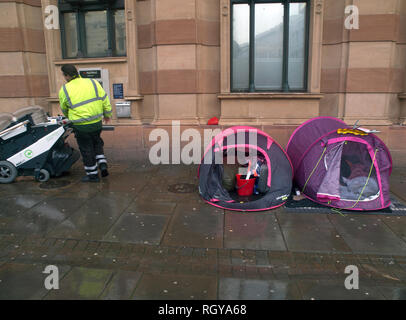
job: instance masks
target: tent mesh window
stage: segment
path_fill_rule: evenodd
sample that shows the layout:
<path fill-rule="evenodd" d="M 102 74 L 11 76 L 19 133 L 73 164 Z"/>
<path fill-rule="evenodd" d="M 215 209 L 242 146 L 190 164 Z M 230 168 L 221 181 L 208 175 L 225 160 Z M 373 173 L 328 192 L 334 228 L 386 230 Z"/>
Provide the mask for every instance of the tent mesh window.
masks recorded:
<path fill-rule="evenodd" d="M 379 197 L 379 186 L 375 167 L 372 163 L 372 159 L 367 147 L 361 143 L 346 141 L 344 144 L 341 158 L 340 173 L 340 195 L 342 199 L 351 200 L 369 201 Z"/>

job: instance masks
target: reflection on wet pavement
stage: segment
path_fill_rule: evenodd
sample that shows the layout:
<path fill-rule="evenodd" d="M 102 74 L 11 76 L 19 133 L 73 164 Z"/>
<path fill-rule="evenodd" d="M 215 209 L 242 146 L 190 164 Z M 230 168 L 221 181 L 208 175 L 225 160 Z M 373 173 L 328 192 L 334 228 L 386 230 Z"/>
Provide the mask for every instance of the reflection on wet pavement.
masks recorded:
<path fill-rule="evenodd" d="M 125 208 L 129 205 L 131 198 L 128 194 L 124 194 L 100 192 L 96 195 L 87 201 L 72 215 L 68 219 L 64 221 L 51 232 L 49 236 L 56 237 L 78 238 L 95 239 L 100 240 L 120 216 Z"/>
<path fill-rule="evenodd" d="M 131 299 L 132 295 L 137 284 L 142 274 L 140 272 L 124 271 L 118 271 L 110 281 L 109 285 L 103 293 L 101 297 L 104 300 L 127 300 Z"/>
<path fill-rule="evenodd" d="M 337 230 L 348 244 L 354 253 L 389 254 L 398 255 L 402 255 L 406 253 L 406 244 L 404 240 L 400 238 L 382 221 L 385 218 L 381 216 L 357 216 L 345 218 L 334 216 L 330 218 L 332 222 Z"/>
<path fill-rule="evenodd" d="M 61 299 L 66 300 L 89 299 L 96 299 L 101 295 L 112 274 L 112 272 L 108 270 L 84 268 L 73 268 L 65 278 L 61 280 L 60 286 L 64 290 L 55 290 L 49 291 L 49 294 L 44 298 L 47 300 Z"/>
<path fill-rule="evenodd" d="M 253 249 L 257 250 L 266 249 L 282 251 L 287 249 L 277 220 L 275 214 L 270 212 L 262 213 L 238 214 L 228 211 L 226 212 L 224 234 L 225 242 L 224 246 L 227 248 L 237 248 Z"/>
<path fill-rule="evenodd" d="M 149 215 L 143 214 L 127 213 L 121 217 L 119 221 L 115 224 L 111 231 L 106 235 L 105 240 L 111 241 L 126 242 L 159 245 L 168 220 L 168 216 L 156 215 Z"/>
<path fill-rule="evenodd" d="M 306 300 L 375 300 L 384 299 L 384 296 L 380 292 L 378 288 L 371 287 L 367 286 L 363 286 L 357 290 L 348 290 L 343 286 L 338 283 L 333 281 L 323 280 L 303 280 L 298 282 L 300 289 L 303 293 L 303 298 Z"/>
<path fill-rule="evenodd" d="M 171 275 L 144 275 L 141 279 L 139 284 L 132 298 L 136 300 L 150 300 L 154 299 L 163 300 L 207 300 L 216 299 L 217 283 L 216 277 L 180 275 L 173 276 Z"/>
<path fill-rule="evenodd" d="M 296 283 L 292 281 L 276 280 L 254 280 L 246 279 L 224 278 L 220 280 L 219 299 L 222 300 L 284 300 L 293 300 L 300 299 L 301 297 Z"/>
<path fill-rule="evenodd" d="M 76 169 L 62 179 L 66 181 L 61 188 L 41 188 L 33 179 L 21 178 L 11 185 L 0 185 L 0 299 L 202 299 L 275 300 L 284 299 L 406 299 L 406 216 L 370 215 L 362 213 L 343 216 L 338 214 L 288 213 L 282 207 L 271 211 L 246 213 L 227 211 L 206 204 L 197 193 L 177 193 L 173 186 L 183 184 L 197 187 L 196 166 L 173 165 L 155 166 L 137 163 L 112 164 L 110 176 L 95 184 L 86 184 L 79 182 L 83 171 Z M 350 292 L 344 288 L 344 267 L 350 264 L 359 266 L 363 289 Z M 44 287 L 44 267 L 52 263 L 60 268 L 60 291 L 47 291 Z M 393 192 L 406 201 L 403 184 L 395 179 L 405 176 L 402 168 L 393 178 Z"/>
<path fill-rule="evenodd" d="M 34 300 L 42 299 L 48 292 L 43 284 L 46 276 L 42 273 L 46 266 L 42 264 L 33 264 L 31 265 L 15 263 L 7 263 L 0 267 L 0 300 L 29 299 L 36 299 Z M 59 274 L 61 278 L 70 270 L 70 266 L 59 266 Z"/>
<path fill-rule="evenodd" d="M 222 237 L 224 215 L 223 211 L 212 206 L 191 204 L 179 204 L 176 208 L 170 226 L 169 226 L 164 239 L 164 244 L 171 246 L 185 246 L 209 248 L 221 248 L 223 241 L 223 235 Z"/>

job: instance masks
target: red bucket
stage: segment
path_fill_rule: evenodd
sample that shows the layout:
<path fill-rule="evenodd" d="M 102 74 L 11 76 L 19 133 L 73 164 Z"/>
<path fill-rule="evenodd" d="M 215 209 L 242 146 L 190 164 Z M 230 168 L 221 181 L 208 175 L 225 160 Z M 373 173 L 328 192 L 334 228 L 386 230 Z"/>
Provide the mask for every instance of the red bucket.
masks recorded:
<path fill-rule="evenodd" d="M 246 175 L 237 174 L 236 176 L 236 180 L 237 186 L 236 185 L 237 192 L 239 196 L 251 196 L 253 193 L 253 191 L 255 183 L 256 178 L 251 176 L 249 180 L 246 180 Z"/>

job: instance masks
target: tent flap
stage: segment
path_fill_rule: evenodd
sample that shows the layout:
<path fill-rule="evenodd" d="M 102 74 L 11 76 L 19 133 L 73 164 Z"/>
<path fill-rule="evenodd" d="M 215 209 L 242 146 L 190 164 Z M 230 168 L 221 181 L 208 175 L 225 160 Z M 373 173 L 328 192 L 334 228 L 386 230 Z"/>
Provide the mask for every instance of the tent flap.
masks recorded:
<path fill-rule="evenodd" d="M 340 200 L 340 190 L 339 185 L 341 160 L 344 142 L 342 142 L 337 145 L 331 146 L 324 156 L 324 160 L 323 160 L 326 171 L 324 178 L 321 183 L 317 193 L 317 199 L 321 201 Z"/>

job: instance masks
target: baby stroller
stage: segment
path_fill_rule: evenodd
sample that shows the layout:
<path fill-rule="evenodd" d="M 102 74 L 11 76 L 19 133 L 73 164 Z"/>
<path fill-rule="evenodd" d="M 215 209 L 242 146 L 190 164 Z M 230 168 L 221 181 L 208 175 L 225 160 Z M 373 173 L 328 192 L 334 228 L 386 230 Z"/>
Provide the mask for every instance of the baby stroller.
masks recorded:
<path fill-rule="evenodd" d="M 42 182 L 48 181 L 51 176 L 59 176 L 70 169 L 73 164 L 78 160 L 80 156 L 79 152 L 70 147 L 65 141 L 72 131 L 69 121 L 60 117 L 48 117 L 43 109 L 38 106 L 33 106 L 21 109 L 12 114 L 8 113 L 0 114 L 0 183 L 10 183 L 14 181 L 17 176 L 34 176 L 37 181 Z"/>

